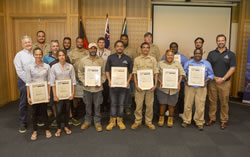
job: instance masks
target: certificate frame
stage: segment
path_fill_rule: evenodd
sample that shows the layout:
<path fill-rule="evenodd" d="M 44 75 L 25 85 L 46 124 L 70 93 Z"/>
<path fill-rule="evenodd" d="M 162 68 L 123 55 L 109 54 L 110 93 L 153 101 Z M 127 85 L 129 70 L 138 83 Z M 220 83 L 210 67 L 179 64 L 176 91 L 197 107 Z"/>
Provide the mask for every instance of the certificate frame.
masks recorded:
<path fill-rule="evenodd" d="M 48 97 L 48 85 L 47 81 L 43 81 L 39 82 L 29 83 L 30 94 L 32 105 L 35 104 L 43 103 L 47 103 L 49 102 Z M 40 97 L 37 95 L 42 94 L 44 95 L 40 95 Z"/>
<path fill-rule="evenodd" d="M 143 90 L 150 90 L 154 85 L 154 81 L 153 70 L 137 70 L 137 74 L 138 86 L 140 88 Z M 151 79 L 147 82 L 146 83 L 145 79 L 148 80 L 146 79 Z M 145 78 L 148 77 L 150 78 Z M 146 74 L 148 75 L 145 75 Z"/>
<path fill-rule="evenodd" d="M 175 54 L 174 57 L 174 61 L 179 62 L 181 65 L 181 55 L 179 54 Z"/>
<path fill-rule="evenodd" d="M 101 66 L 85 66 L 85 86 L 91 86 L 89 87 L 94 86 L 101 86 Z M 94 76 L 95 78 L 95 80 L 90 80 L 89 77 L 90 77 L 88 71 L 91 70 L 97 70 L 97 72 L 95 72 L 99 75 L 98 76 Z"/>
<path fill-rule="evenodd" d="M 72 83 L 71 79 L 60 79 L 55 81 L 56 85 L 56 96 L 57 96 L 59 100 L 64 100 L 69 99 L 70 96 L 72 96 Z"/>
<path fill-rule="evenodd" d="M 174 89 L 178 89 L 178 82 L 179 76 L 178 69 L 163 69 L 162 88 Z M 167 75 L 176 75 L 171 77 L 172 79 L 174 76 L 175 80 L 173 81 L 168 79 L 171 78 Z M 170 82 L 171 81 L 173 84 L 172 85 L 167 82 Z"/>
<path fill-rule="evenodd" d="M 127 72 L 128 71 L 127 67 L 111 67 L 111 87 L 121 87 L 126 88 L 127 86 L 127 75 L 128 77 Z M 120 73 L 117 73 L 118 72 Z"/>
<path fill-rule="evenodd" d="M 188 85 L 191 86 L 198 86 L 203 87 L 205 84 L 205 66 L 189 66 L 188 81 Z"/>

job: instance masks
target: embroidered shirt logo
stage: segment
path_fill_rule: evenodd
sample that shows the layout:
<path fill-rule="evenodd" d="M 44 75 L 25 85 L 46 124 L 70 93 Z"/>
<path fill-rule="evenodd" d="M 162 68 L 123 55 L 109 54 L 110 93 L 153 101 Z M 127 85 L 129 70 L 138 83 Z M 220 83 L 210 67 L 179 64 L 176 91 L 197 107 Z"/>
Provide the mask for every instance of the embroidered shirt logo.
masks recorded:
<path fill-rule="evenodd" d="M 223 57 L 226 59 L 229 59 L 229 56 L 227 55 Z"/>
<path fill-rule="evenodd" d="M 128 64 L 127 60 L 125 60 L 121 63 L 125 64 Z"/>

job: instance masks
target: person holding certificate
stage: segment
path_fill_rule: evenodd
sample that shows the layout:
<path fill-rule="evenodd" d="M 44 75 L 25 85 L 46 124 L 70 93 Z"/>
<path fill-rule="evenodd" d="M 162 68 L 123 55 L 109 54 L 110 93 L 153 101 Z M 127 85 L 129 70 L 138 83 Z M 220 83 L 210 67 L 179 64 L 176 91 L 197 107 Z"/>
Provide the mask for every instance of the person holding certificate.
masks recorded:
<path fill-rule="evenodd" d="M 201 131 L 203 130 L 205 121 L 204 118 L 205 103 L 207 94 L 207 83 L 209 80 L 213 80 L 214 76 L 214 74 L 211 65 L 208 61 L 202 59 L 202 49 L 195 49 L 194 52 L 194 58 L 190 60 L 185 64 L 184 69 L 186 73 L 186 81 L 187 79 L 185 90 L 185 101 L 183 119 L 182 127 L 186 127 L 191 124 L 192 116 L 192 110 L 194 102 L 195 104 L 195 113 L 193 118 L 196 124 L 197 128 Z"/>
<path fill-rule="evenodd" d="M 49 83 L 50 85 L 50 68 L 48 64 L 42 62 L 43 55 L 43 51 L 39 48 L 35 48 L 33 51 L 33 54 L 35 58 L 35 63 L 29 65 L 26 71 L 27 81 L 26 80 L 27 94 L 27 98 L 28 102 L 32 107 L 32 117 L 33 129 L 33 133 L 31 137 L 31 140 L 36 140 L 37 138 L 37 123 L 40 110 L 42 113 L 43 120 L 45 123 L 45 128 L 46 138 L 50 138 L 52 136 L 50 131 L 49 130 L 48 118 L 47 111 L 47 102 L 49 102 L 50 88 Z M 32 87 L 32 83 L 40 83 L 42 84 L 33 85 Z M 46 84 L 45 85 L 41 82 L 45 82 Z M 32 96 L 33 99 L 31 99 L 31 94 Z"/>
<path fill-rule="evenodd" d="M 174 122 L 173 121 L 174 111 L 176 104 L 177 103 L 182 79 L 185 75 L 185 73 L 182 66 L 179 62 L 174 60 L 174 57 L 175 53 L 171 50 L 167 49 L 165 55 L 165 60 L 160 61 L 159 64 L 159 75 L 158 79 L 159 83 L 156 93 L 160 106 L 160 114 L 158 123 L 159 127 L 164 125 L 165 116 L 164 115 L 168 104 L 169 114 L 167 124 L 168 127 L 173 127 Z"/>
<path fill-rule="evenodd" d="M 134 63 L 133 69 L 133 73 L 136 90 L 135 95 L 136 109 L 134 113 L 135 117 L 135 122 L 132 124 L 131 129 L 136 129 L 141 125 L 142 121 L 142 115 L 143 103 L 145 99 L 146 108 L 145 119 L 145 124 L 149 129 L 154 130 L 156 129 L 154 124 L 152 124 L 153 114 L 153 113 L 154 92 L 157 87 L 158 73 L 158 66 L 157 62 L 155 58 L 149 55 L 150 48 L 150 44 L 144 41 L 141 45 L 141 55 L 135 58 Z"/>
<path fill-rule="evenodd" d="M 56 137 L 59 137 L 61 134 L 61 116 L 63 116 L 64 120 L 64 129 L 67 135 L 71 134 L 71 130 L 70 130 L 68 125 L 69 117 L 70 106 L 70 102 L 74 97 L 74 90 L 76 83 L 75 73 L 74 69 L 72 65 L 66 62 L 66 52 L 60 49 L 57 53 L 57 57 L 59 61 L 59 63 L 54 64 L 51 69 L 51 85 L 53 90 L 53 94 L 54 100 L 56 103 L 56 114 L 57 130 L 55 134 Z"/>
<path fill-rule="evenodd" d="M 17 85 L 19 89 L 20 94 L 19 113 L 19 117 L 20 125 L 19 132 L 21 133 L 25 133 L 27 130 L 27 92 L 25 84 L 26 84 L 26 72 L 25 72 L 28 67 L 28 65 L 34 63 L 35 60 L 31 51 L 32 49 L 32 41 L 31 37 L 27 36 L 23 36 L 21 40 L 22 44 L 23 50 L 19 51 L 16 55 L 14 59 L 14 64 L 18 78 L 17 81 Z"/>
<path fill-rule="evenodd" d="M 106 126 L 106 130 L 112 130 L 113 127 L 116 126 L 116 121 L 117 119 L 117 124 L 121 130 L 125 130 L 127 128 L 126 127 L 123 122 L 124 103 L 126 95 L 126 91 L 129 85 L 130 81 L 132 77 L 132 72 L 133 64 L 131 58 L 123 53 L 124 47 L 124 43 L 120 40 L 119 40 L 115 42 L 114 47 L 115 47 L 116 53 L 113 54 L 109 56 L 105 67 L 106 76 L 108 80 L 110 89 L 111 108 L 110 115 L 110 121 L 107 127 Z"/>
<path fill-rule="evenodd" d="M 170 50 L 174 52 L 175 56 L 174 54 L 174 60 L 179 62 L 179 64 L 180 62 L 183 68 L 184 68 L 185 63 L 188 61 L 187 57 L 182 54 L 178 51 L 178 43 L 174 42 L 171 42 L 169 46 Z M 180 89 L 179 94 L 178 100 L 176 106 L 177 110 L 177 114 L 178 113 L 180 118 L 182 118 L 184 110 L 184 86 L 185 88 L 184 84 L 184 80 L 182 80 Z M 166 59 L 165 54 L 162 58 L 162 60 L 165 60 Z"/>
<path fill-rule="evenodd" d="M 82 130 L 86 130 L 91 124 L 92 120 L 92 104 L 94 104 L 94 120 L 96 131 L 100 132 L 102 131 L 101 118 L 101 113 L 100 109 L 103 99 L 102 92 L 103 88 L 102 84 L 104 83 L 106 79 L 104 67 L 104 61 L 101 57 L 97 56 L 97 44 L 95 43 L 90 43 L 88 47 L 89 49 L 89 56 L 82 58 L 79 63 L 78 70 L 78 76 L 83 85 L 83 91 L 84 93 L 83 98 L 85 105 L 86 110 L 85 108 L 86 113 L 84 118 L 85 120 L 81 127 Z"/>

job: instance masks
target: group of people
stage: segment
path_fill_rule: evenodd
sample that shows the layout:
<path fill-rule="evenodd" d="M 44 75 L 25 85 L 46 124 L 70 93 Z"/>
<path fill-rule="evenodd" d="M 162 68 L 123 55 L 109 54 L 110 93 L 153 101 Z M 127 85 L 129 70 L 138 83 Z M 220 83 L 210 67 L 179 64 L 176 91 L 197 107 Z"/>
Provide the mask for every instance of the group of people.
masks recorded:
<path fill-rule="evenodd" d="M 155 107 L 159 107 L 158 116 L 159 114 L 158 126 L 162 127 L 165 123 L 165 113 L 167 113 L 167 118 L 166 123 L 168 127 L 173 127 L 174 123 L 175 108 L 177 108 L 179 114 L 183 120 L 181 126 L 184 128 L 191 124 L 192 118 L 193 105 L 195 104 L 195 111 L 193 119 L 198 129 L 203 130 L 205 123 L 204 115 L 205 111 L 205 104 L 208 92 L 209 106 L 209 119 L 206 123 L 207 127 L 216 122 L 217 100 L 218 97 L 220 101 L 220 128 L 224 129 L 227 127 L 229 107 L 230 78 L 235 71 L 236 63 L 235 54 L 226 48 L 226 36 L 221 34 L 216 37 L 217 48 L 209 53 L 204 53 L 203 47 L 204 39 L 200 37 L 195 39 L 195 49 L 190 60 L 178 51 L 178 43 L 172 42 L 161 58 L 158 46 L 152 43 L 152 34 L 148 31 L 144 36 L 144 41 L 137 50 L 129 47 L 129 40 L 128 35 L 122 34 L 119 40 L 115 41 L 114 47 L 115 51 L 113 52 L 105 48 L 105 38 L 102 37 L 98 38 L 97 43 L 89 43 L 88 50 L 83 48 L 83 39 L 79 37 L 76 38 L 76 48 L 71 49 L 71 38 L 65 37 L 63 41 L 63 49 L 59 49 L 59 42 L 53 39 L 50 44 L 46 43 L 46 35 L 44 31 L 37 31 L 37 42 L 33 45 L 30 36 L 24 36 L 21 41 L 23 49 L 15 55 L 14 63 L 18 77 L 17 81 L 20 92 L 19 116 L 20 122 L 20 133 L 26 132 L 27 124 L 27 104 L 32 105 L 32 114 L 33 132 L 31 136 L 31 140 L 37 140 L 37 125 L 42 122 L 45 127 L 45 133 L 47 138 L 53 137 L 49 128 L 47 106 L 51 106 L 55 119 L 51 124 L 57 127 L 55 134 L 57 137 L 61 136 L 62 130 L 69 135 L 71 132 L 69 125 L 69 121 L 75 125 L 80 125 L 79 121 L 73 117 L 73 112 L 77 107 L 82 99 L 85 105 L 85 114 L 81 129 L 85 130 L 93 124 L 99 133 L 103 130 L 101 122 L 101 111 L 102 103 L 110 112 L 110 119 L 106 129 L 110 131 L 117 125 L 121 130 L 125 130 L 126 126 L 123 121 L 124 113 L 131 114 L 132 97 L 134 96 L 136 108 L 134 112 L 135 119 L 130 128 L 134 130 L 142 125 L 143 117 L 143 107 L 144 103 L 146 107 L 145 114 L 145 126 L 152 130 L 156 129 L 155 125 L 152 123 Z M 41 81 L 47 81 L 48 85 L 48 103 L 33 104 L 30 95 L 29 84 Z M 61 79 L 70 79 L 72 83 L 72 92 L 70 97 L 65 100 L 59 100 L 56 93 L 56 86 L 55 81 Z M 188 84 L 189 66 L 199 66 L 204 67 L 204 86 L 196 86 Z M 127 83 L 126 87 L 112 87 L 112 67 L 123 67 L 127 68 Z M 85 68 L 90 66 L 101 67 L 101 84 L 94 86 L 86 85 Z M 137 72 L 141 70 L 151 70 L 153 74 L 153 85 L 151 89 L 144 90 L 139 87 Z M 167 88 L 163 87 L 163 73 L 165 69 L 177 69 L 178 73 L 177 88 Z M 61 123 L 65 123 L 62 129 Z M 110 106 L 106 105 L 110 102 Z"/>

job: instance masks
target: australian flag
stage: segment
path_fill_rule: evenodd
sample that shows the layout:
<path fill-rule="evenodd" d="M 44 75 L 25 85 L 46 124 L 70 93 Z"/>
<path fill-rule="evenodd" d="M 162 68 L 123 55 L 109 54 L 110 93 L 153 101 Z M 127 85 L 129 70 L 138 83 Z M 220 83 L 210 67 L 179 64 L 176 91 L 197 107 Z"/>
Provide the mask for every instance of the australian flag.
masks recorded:
<path fill-rule="evenodd" d="M 108 15 L 106 17 L 105 33 L 104 37 L 105 35 L 105 48 L 107 48 L 108 49 L 110 45 L 110 33 L 109 28 Z"/>

